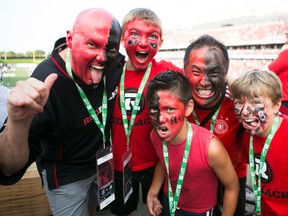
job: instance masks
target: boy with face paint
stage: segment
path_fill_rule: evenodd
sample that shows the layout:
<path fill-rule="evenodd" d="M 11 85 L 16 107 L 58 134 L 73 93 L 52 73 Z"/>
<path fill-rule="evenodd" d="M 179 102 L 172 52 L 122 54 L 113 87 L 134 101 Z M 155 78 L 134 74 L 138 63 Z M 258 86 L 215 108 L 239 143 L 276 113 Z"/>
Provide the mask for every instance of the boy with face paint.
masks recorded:
<path fill-rule="evenodd" d="M 46 192 L 53 215 L 89 215 L 88 208 L 94 208 L 96 214 L 97 199 L 90 200 L 97 192 L 94 187 L 97 178 L 96 173 L 96 152 L 102 149 L 105 141 L 105 146 L 110 146 L 110 125 L 117 87 L 122 71 L 122 63 L 125 59 L 119 52 L 121 33 L 120 25 L 110 12 L 100 8 L 91 8 L 81 12 L 76 19 L 72 30 L 68 30 L 66 38 L 62 38 L 57 41 L 50 57 L 38 65 L 29 79 L 25 81 L 19 81 L 14 89 L 12 89 L 8 99 L 8 121 L 0 137 L 0 184 L 12 184 L 19 181 L 31 163 L 36 161 L 39 173 L 43 180 Z"/>
<path fill-rule="evenodd" d="M 188 122 L 187 118 L 193 110 L 194 104 L 191 94 L 191 89 L 189 81 L 184 75 L 175 71 L 168 71 L 157 75 L 147 84 L 147 97 L 150 117 L 153 125 L 154 131 L 151 132 L 151 139 L 159 159 L 154 175 L 153 181 L 147 197 L 147 206 L 151 215 L 161 215 L 196 216 L 213 215 L 213 209 L 217 202 L 217 196 L 218 178 L 222 182 L 225 187 L 223 211 L 222 215 L 233 215 L 237 202 L 239 187 L 237 176 L 227 152 L 218 138 L 206 129 L 195 124 Z M 163 206 L 161 204 L 157 196 L 165 179 L 164 187 Z"/>
<path fill-rule="evenodd" d="M 216 135 L 221 140 L 229 155 L 238 176 L 240 185 L 240 190 L 237 207 L 234 216 L 244 216 L 245 212 L 245 190 L 247 170 L 247 165 L 241 161 L 241 146 L 237 135 L 241 125 L 237 119 L 233 110 L 235 108 L 227 86 L 225 82 L 225 77 L 227 74 L 229 66 L 229 59 L 226 47 L 220 42 L 210 35 L 203 35 L 191 43 L 186 49 L 184 59 L 184 72 L 188 79 L 189 79 L 192 91 L 192 95 L 195 105 L 194 109 L 188 119 L 191 122 L 206 128 Z M 219 201 L 221 204 L 221 193 L 219 193 Z M 216 213 L 219 214 L 218 209 L 216 207 Z"/>
<path fill-rule="evenodd" d="M 288 214 L 288 199 L 287 195 L 288 181 L 288 174 L 287 170 L 288 164 L 288 153 L 287 149 L 288 141 L 287 131 L 288 125 L 288 121 L 287 116 L 281 115 L 279 112 L 282 97 L 281 82 L 277 75 L 272 72 L 266 71 L 258 71 L 254 70 L 246 73 L 237 78 L 230 86 L 230 91 L 233 96 L 236 116 L 242 124 L 245 130 L 242 136 L 242 160 L 250 165 L 249 170 L 251 175 L 252 185 L 257 200 L 256 205 L 256 215 L 271 216 L 283 216 Z"/>
<path fill-rule="evenodd" d="M 166 70 L 171 69 L 179 71 L 183 73 L 182 69 L 178 68 L 169 62 L 163 61 L 157 62 L 154 58 L 163 43 L 162 34 L 163 36 L 161 20 L 152 10 L 145 8 L 135 8 L 128 13 L 124 18 L 122 24 L 122 31 L 121 44 L 125 48 L 128 58 L 127 62 L 125 63 L 121 79 L 118 87 L 119 93 L 117 96 L 113 114 L 112 125 L 112 137 L 114 161 L 116 197 L 111 207 L 111 212 L 116 215 L 128 215 L 137 209 L 137 205 L 139 198 L 139 185 L 141 185 L 143 197 L 142 201 L 146 204 L 146 196 L 152 181 L 154 169 L 158 159 L 150 139 L 149 135 L 152 129 L 149 117 L 146 96 L 146 83 L 157 74 Z M 132 158 L 130 162 L 129 167 L 132 172 L 132 186 L 133 190 L 132 194 L 125 203 L 123 199 L 123 174 L 125 157 L 132 154 Z"/>

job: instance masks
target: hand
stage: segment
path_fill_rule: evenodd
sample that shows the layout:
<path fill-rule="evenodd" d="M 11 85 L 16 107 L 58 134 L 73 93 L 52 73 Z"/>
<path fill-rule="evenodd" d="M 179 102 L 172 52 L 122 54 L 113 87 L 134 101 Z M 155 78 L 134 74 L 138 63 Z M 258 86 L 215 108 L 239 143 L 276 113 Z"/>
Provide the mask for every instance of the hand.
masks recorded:
<path fill-rule="evenodd" d="M 57 74 L 50 74 L 43 83 L 35 78 L 29 78 L 24 81 L 18 81 L 15 87 L 11 89 L 10 93 L 8 97 L 8 112 L 10 120 L 16 121 L 23 120 L 31 119 L 38 113 L 43 111 L 43 108 L 46 103 L 48 99 L 51 88 L 58 76 Z"/>
<path fill-rule="evenodd" d="M 161 204 L 158 198 L 157 197 L 149 196 L 148 194 L 147 199 L 147 207 L 150 215 L 153 216 L 157 216 L 161 215 L 163 206 Z"/>

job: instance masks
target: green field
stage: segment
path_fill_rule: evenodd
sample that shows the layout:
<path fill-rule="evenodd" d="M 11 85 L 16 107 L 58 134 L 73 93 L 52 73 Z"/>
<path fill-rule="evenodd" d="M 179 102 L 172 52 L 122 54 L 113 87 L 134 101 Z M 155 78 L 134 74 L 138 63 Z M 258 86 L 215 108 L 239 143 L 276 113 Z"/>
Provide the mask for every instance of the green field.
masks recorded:
<path fill-rule="evenodd" d="M 8 72 L 3 74 L 2 77 L 2 82 L 0 79 L 0 85 L 3 85 L 8 87 L 11 88 L 15 86 L 17 81 L 20 80 L 24 80 L 28 78 L 30 76 L 37 64 L 38 64 L 45 59 L 36 59 L 34 62 L 31 58 L 29 59 L 8 59 L 6 60 L 0 59 L 0 63 L 7 65 L 7 64 L 11 66 L 8 71 Z M 2 71 L 1 67 L 0 71 Z"/>
<path fill-rule="evenodd" d="M 39 64 L 40 62 L 44 60 L 44 58 L 42 59 L 39 58 L 35 59 L 35 61 L 31 58 L 23 58 L 19 59 L 0 59 L 0 63 L 6 64 L 10 64 L 25 63 L 35 63 Z"/>
<path fill-rule="evenodd" d="M 2 76 L 2 80 L 1 84 L 10 88 L 14 87 L 15 86 L 17 81 L 19 80 L 23 80 L 27 79 L 30 75 L 32 71 L 32 68 L 24 65 L 22 63 L 20 66 L 17 64 L 11 64 L 11 68 L 7 71 L 9 72 L 3 74 Z"/>

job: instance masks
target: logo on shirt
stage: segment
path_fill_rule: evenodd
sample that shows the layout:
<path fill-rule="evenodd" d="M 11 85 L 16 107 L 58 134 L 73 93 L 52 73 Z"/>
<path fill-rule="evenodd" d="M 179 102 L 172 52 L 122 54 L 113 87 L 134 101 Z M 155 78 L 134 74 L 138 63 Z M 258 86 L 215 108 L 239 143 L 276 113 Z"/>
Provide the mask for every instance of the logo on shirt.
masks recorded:
<path fill-rule="evenodd" d="M 214 132 L 218 134 L 222 134 L 226 133 L 228 129 L 228 125 L 227 124 L 224 120 L 220 119 L 218 119 L 215 121 L 214 128 Z"/>
<path fill-rule="evenodd" d="M 132 88 L 128 88 L 127 90 L 126 88 L 124 95 L 124 99 L 125 109 L 128 116 L 131 116 L 136 99 L 137 94 L 138 90 L 139 89 Z M 137 110 L 137 114 L 139 114 L 144 110 L 146 103 L 146 99 L 142 94 L 138 107 L 136 108 Z M 120 105 L 120 96 L 118 102 Z"/>
<path fill-rule="evenodd" d="M 261 172 L 261 181 L 265 183 L 267 183 L 271 182 L 273 175 L 272 170 L 269 164 L 265 159 L 265 163 L 264 161 L 263 166 Z M 260 154 L 255 154 L 255 175 L 259 176 L 260 170 Z"/>

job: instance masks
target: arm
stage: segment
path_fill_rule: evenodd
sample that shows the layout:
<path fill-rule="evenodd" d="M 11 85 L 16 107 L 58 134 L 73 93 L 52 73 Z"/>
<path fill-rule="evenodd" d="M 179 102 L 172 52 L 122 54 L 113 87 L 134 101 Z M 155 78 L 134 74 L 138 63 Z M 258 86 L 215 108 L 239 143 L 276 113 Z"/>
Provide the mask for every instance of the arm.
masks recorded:
<path fill-rule="evenodd" d="M 234 168 L 228 154 L 227 153 L 223 145 L 217 138 L 213 138 L 210 143 L 208 155 L 210 163 L 213 169 L 217 176 L 224 186 L 225 188 L 223 201 L 223 205 L 222 216 L 229 216 L 233 215 L 238 201 L 239 187 L 238 177 L 237 176 Z"/>
<path fill-rule="evenodd" d="M 165 180 L 166 175 L 166 171 L 164 167 L 161 165 L 159 161 L 158 160 L 154 173 L 153 180 L 147 195 L 147 207 L 150 214 L 151 215 L 153 216 L 160 215 L 162 211 L 162 206 L 158 198 L 157 197 L 162 187 Z"/>
<path fill-rule="evenodd" d="M 288 54 L 288 50 L 284 50 L 278 55 L 279 56 L 275 59 L 268 65 L 268 69 L 278 75 L 284 72 L 287 72 L 288 62 L 287 63 Z"/>
<path fill-rule="evenodd" d="M 34 78 L 30 78 L 25 81 L 18 81 L 16 87 L 12 89 L 8 97 L 8 120 L 5 128 L 0 137 L 0 168 L 3 173 L 8 176 L 15 173 L 25 166 L 29 157 L 28 137 L 30 125 L 34 116 L 39 112 L 42 112 L 49 96 L 50 89 L 57 78 L 57 74 L 51 74 L 46 79 L 44 83 Z"/>

